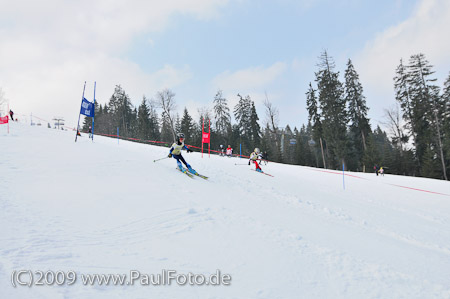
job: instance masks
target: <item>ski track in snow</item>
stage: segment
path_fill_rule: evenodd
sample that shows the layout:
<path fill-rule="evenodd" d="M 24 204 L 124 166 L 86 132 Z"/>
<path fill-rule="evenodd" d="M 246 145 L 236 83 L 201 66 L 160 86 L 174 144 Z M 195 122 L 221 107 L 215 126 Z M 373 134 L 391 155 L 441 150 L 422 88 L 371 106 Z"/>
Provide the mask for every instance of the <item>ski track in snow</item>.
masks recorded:
<path fill-rule="evenodd" d="M 241 298 L 450 298 L 450 197 L 396 187 L 396 184 L 450 195 L 450 182 L 427 179 L 388 175 L 377 177 L 373 174 L 360 173 L 345 177 L 346 191 L 342 187 L 342 176 L 306 167 L 269 163 L 261 168 L 276 177 L 265 176 L 249 170 L 250 166 L 233 164 L 248 162 L 234 158 L 182 153 L 186 159 L 199 173 L 209 176 L 209 180 L 189 178 L 175 170 L 175 159 L 167 159 L 154 163 L 152 160 L 167 156 L 168 148 L 133 143 L 96 136 L 93 144 L 85 135 L 74 144 L 74 133 L 12 123 L 9 136 L 0 130 L 0 145 L 2 149 L 0 179 L 1 239 L 0 256 L 0 298 Z M 131 269 L 150 274 L 160 273 L 162 269 L 171 269 L 181 273 L 212 274 L 218 269 L 233 276 L 231 286 L 83 286 L 80 281 L 72 286 L 11 287 L 10 272 L 21 269 L 64 271 L 73 270 L 79 273 L 128 274 Z"/>

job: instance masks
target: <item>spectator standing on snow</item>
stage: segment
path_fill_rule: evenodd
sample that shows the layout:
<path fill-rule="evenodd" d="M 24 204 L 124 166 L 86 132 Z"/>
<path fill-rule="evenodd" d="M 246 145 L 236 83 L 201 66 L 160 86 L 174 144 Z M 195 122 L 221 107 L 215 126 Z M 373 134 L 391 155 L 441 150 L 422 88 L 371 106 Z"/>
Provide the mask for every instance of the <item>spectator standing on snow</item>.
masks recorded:
<path fill-rule="evenodd" d="M 228 147 L 226 150 L 226 154 L 228 157 L 232 157 L 232 152 L 233 150 L 229 144 Z"/>

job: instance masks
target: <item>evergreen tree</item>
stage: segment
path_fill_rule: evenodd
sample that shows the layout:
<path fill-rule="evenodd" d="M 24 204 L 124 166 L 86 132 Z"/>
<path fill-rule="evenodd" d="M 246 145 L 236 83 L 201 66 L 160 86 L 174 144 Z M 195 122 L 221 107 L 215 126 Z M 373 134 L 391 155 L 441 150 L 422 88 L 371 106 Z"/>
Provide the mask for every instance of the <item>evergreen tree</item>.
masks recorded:
<path fill-rule="evenodd" d="M 363 161 L 364 165 L 366 165 L 366 169 L 364 170 L 369 171 L 369 172 L 373 170 L 376 165 L 378 168 L 381 160 L 380 154 L 376 146 L 375 142 L 374 133 L 370 133 L 367 138 L 366 151 L 364 152 Z"/>
<path fill-rule="evenodd" d="M 339 73 L 334 71 L 335 66 L 332 58 L 325 51 L 320 58 L 319 70 L 316 74 L 316 81 L 318 85 L 318 101 L 320 105 L 322 120 L 322 125 L 328 159 L 328 165 L 340 169 L 342 164 L 345 160 L 348 150 L 346 129 L 347 121 L 346 102 L 343 96 L 344 92 L 342 84 L 338 79 Z"/>
<path fill-rule="evenodd" d="M 417 54 L 411 56 L 408 67 L 403 67 L 402 60 L 397 70 L 397 76 L 393 79 L 395 80 L 396 98 L 401 104 L 405 119 L 413 136 L 414 140 L 415 153 L 419 174 L 421 174 L 422 165 L 422 161 L 426 151 L 431 149 L 435 151 L 441 161 L 443 178 L 447 179 L 443 145 L 442 141 L 444 137 L 442 129 L 444 121 L 442 117 L 444 109 L 444 105 L 439 94 L 439 87 L 433 84 L 437 80 L 431 77 L 433 74 L 432 67 L 423 54 Z"/>
<path fill-rule="evenodd" d="M 156 110 L 156 103 L 153 101 L 147 101 L 149 112 L 149 133 L 151 140 L 161 140 L 161 138 L 159 122 L 158 114 Z"/>
<path fill-rule="evenodd" d="M 181 132 L 182 132 L 181 129 L 181 120 L 179 115 L 177 112 L 175 119 L 175 123 L 174 128 L 176 133 Z"/>
<path fill-rule="evenodd" d="M 255 106 L 253 101 L 251 101 L 251 105 L 250 126 L 250 136 L 252 144 L 251 143 L 251 148 L 260 147 L 261 145 L 261 130 L 260 126 L 258 122 L 259 118 L 257 114 Z"/>
<path fill-rule="evenodd" d="M 445 132 L 444 128 L 445 124 L 445 103 L 440 95 L 440 88 L 436 86 L 430 86 L 428 89 L 428 94 L 430 101 L 431 108 L 431 112 L 429 115 L 429 120 L 431 125 L 432 133 L 434 136 L 431 141 L 432 147 L 435 151 L 439 159 L 437 171 L 440 167 L 441 179 L 448 180 L 445 155 L 444 156 L 445 148 L 444 142 L 445 136 Z"/>
<path fill-rule="evenodd" d="M 443 120 L 443 143 L 444 153 L 446 168 L 446 172 L 450 174 L 450 73 L 449 75 L 444 83 L 444 85 L 442 97 L 442 101 L 444 105 Z"/>
<path fill-rule="evenodd" d="M 311 143 L 316 156 L 318 153 L 322 154 L 322 149 L 321 145 L 322 141 L 323 133 L 321 118 L 317 101 L 316 90 L 313 88 L 311 82 L 309 85 L 309 89 L 306 94 L 307 98 L 308 122 L 308 124 L 311 128 L 311 139 L 307 142 Z M 323 168 L 325 168 L 323 161 L 321 163 Z M 320 165 L 317 163 L 317 168 Z"/>
<path fill-rule="evenodd" d="M 293 154 L 293 164 L 300 165 L 306 165 L 306 161 L 305 163 L 306 158 L 305 156 L 306 152 L 304 152 L 303 140 L 302 135 L 302 131 L 297 131 L 299 130 L 295 127 L 293 132 L 295 137 L 296 142 L 294 146 L 293 144 L 294 149 Z M 303 130 L 304 126 L 304 124 L 302 128 Z"/>
<path fill-rule="evenodd" d="M 431 146 L 428 146 L 425 151 L 423 158 L 422 174 L 424 177 L 435 178 L 441 178 L 441 176 L 439 170 L 439 162 L 436 156 L 435 151 Z"/>
<path fill-rule="evenodd" d="M 423 81 L 423 77 L 431 75 L 431 67 L 425 59 L 422 54 L 417 55 L 411 55 L 408 67 L 408 81 L 411 99 L 412 117 L 412 121 L 414 125 L 417 141 L 415 145 L 416 154 L 419 161 L 422 161 L 425 151 L 430 143 L 430 124 L 428 115 L 431 111 L 429 104 L 429 100 L 426 83 Z"/>
<path fill-rule="evenodd" d="M 367 135 L 371 132 L 368 116 L 367 118 L 368 109 L 365 98 L 363 94 L 363 89 L 361 84 L 359 81 L 359 77 L 350 59 L 348 59 L 347 68 L 345 72 L 345 99 L 348 105 L 348 114 L 350 122 L 350 138 L 354 154 L 352 155 L 353 159 L 357 164 L 359 170 L 361 165 L 365 150 L 367 149 L 366 143 Z"/>
<path fill-rule="evenodd" d="M 133 132 L 133 122 L 136 118 L 136 116 L 133 112 L 133 107 L 130 100 L 129 96 L 125 92 L 120 85 L 116 85 L 114 92 L 109 101 L 108 106 L 108 111 L 110 115 L 110 130 L 114 135 L 118 126 L 119 130 L 119 135 L 126 137 L 131 137 Z"/>
<path fill-rule="evenodd" d="M 187 108 L 185 107 L 183 114 L 183 116 L 181 120 L 180 129 L 185 135 L 186 138 L 192 142 L 194 134 L 194 123 L 192 118 L 189 114 Z"/>
<path fill-rule="evenodd" d="M 138 112 L 136 107 L 133 108 L 130 118 L 130 123 L 129 136 L 132 137 L 138 136 L 137 135 L 138 127 L 137 116 Z"/>
<path fill-rule="evenodd" d="M 150 114 L 149 109 L 147 105 L 147 100 L 144 96 L 139 108 L 137 115 L 137 138 L 145 140 L 149 140 L 151 138 L 150 133 Z"/>
<path fill-rule="evenodd" d="M 99 112 L 97 116 L 96 117 L 96 127 L 98 127 L 94 130 L 102 134 L 114 134 L 112 121 L 112 117 L 109 111 L 107 104 L 105 103 L 102 108 L 100 104 Z"/>
<path fill-rule="evenodd" d="M 318 108 L 319 108 L 317 102 L 316 91 L 312 86 L 310 82 L 308 92 L 306 93 L 307 97 L 308 122 L 310 122 L 312 126 L 313 133 L 313 137 L 315 141 L 318 141 L 319 139 L 322 135 L 322 126 L 320 118 L 321 118 Z"/>
<path fill-rule="evenodd" d="M 396 99 L 400 104 L 401 108 L 403 112 L 403 118 L 406 124 L 406 128 L 409 130 L 410 134 L 413 138 L 413 142 L 414 146 L 418 145 L 416 124 L 414 121 L 414 116 L 412 100 L 410 92 L 409 80 L 408 75 L 407 67 L 403 63 L 402 58 L 399 65 L 396 70 L 396 75 L 394 78 L 394 87 L 396 94 Z M 417 154 L 414 155 L 414 161 L 417 163 L 416 168 L 420 168 L 420 161 Z"/>
<path fill-rule="evenodd" d="M 227 100 L 223 97 L 221 89 L 216 94 L 214 100 L 215 125 L 215 130 L 219 137 L 221 143 L 227 143 L 227 141 L 231 132 L 231 121 L 230 110 L 227 104 Z"/>
<path fill-rule="evenodd" d="M 251 140 L 251 100 L 249 95 L 244 98 L 238 93 L 239 100 L 238 104 L 234 107 L 234 114 L 239 130 L 240 138 L 244 153 L 245 152 L 249 152 L 252 150 L 250 142 Z"/>

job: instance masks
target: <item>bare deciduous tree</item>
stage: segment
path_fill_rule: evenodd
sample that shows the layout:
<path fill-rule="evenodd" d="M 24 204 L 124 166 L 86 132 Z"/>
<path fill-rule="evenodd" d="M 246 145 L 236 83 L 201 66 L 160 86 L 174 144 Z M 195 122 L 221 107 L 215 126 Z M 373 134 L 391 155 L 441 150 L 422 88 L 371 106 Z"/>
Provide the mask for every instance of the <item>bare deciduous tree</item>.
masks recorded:
<path fill-rule="evenodd" d="M 273 139 L 275 142 L 275 147 L 277 152 L 276 155 L 279 155 L 278 151 L 280 150 L 280 145 L 278 141 L 278 131 L 279 113 L 278 109 L 272 105 L 269 100 L 266 92 L 265 94 L 266 98 L 264 102 L 264 106 L 266 107 L 266 128 L 270 130 L 269 131 L 273 137 Z"/>
<path fill-rule="evenodd" d="M 174 101 L 175 94 L 169 89 L 164 89 L 164 90 L 157 92 L 156 96 L 157 100 L 157 106 L 162 109 L 164 114 L 168 118 L 171 129 L 173 135 L 173 139 L 176 140 L 176 137 L 174 123 L 174 117 L 173 113 L 176 108 L 175 99 Z"/>
<path fill-rule="evenodd" d="M 388 127 L 390 132 L 392 136 L 392 142 L 399 147 L 401 156 L 403 153 L 404 147 L 403 145 L 408 142 L 409 136 L 405 132 L 404 127 L 402 124 L 402 118 L 400 114 L 398 106 L 393 107 L 388 109 L 384 109 L 384 116 L 386 120 L 383 124 Z"/>
<path fill-rule="evenodd" d="M 266 124 L 270 129 L 271 133 L 276 135 L 277 134 L 279 118 L 279 112 L 277 108 L 272 105 L 268 99 L 267 92 L 266 94 L 266 98 L 264 102 L 264 106 L 266 107 Z"/>
<path fill-rule="evenodd" d="M 200 116 L 201 119 L 202 117 L 205 121 L 207 120 L 211 120 L 212 118 L 212 116 L 211 109 L 205 106 L 197 109 L 198 113 Z"/>

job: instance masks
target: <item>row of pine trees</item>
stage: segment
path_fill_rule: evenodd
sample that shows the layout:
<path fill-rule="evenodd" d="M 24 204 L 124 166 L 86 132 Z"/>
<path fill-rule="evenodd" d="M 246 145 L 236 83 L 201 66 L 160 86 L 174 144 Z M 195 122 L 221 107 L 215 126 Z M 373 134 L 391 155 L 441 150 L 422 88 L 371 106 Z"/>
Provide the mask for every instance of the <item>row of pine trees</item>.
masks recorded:
<path fill-rule="evenodd" d="M 325 50 L 320 56 L 314 83 L 310 83 L 306 95 L 308 123 L 293 129 L 288 125 L 284 128 L 278 127 L 279 113 L 266 96 L 265 107 L 265 121 L 262 127 L 253 101 L 250 96 L 238 94 L 238 103 L 231 110 L 220 89 L 215 95 L 212 109 L 204 108 L 198 110 L 199 118 L 194 120 L 185 107 L 181 116 L 176 111 L 175 95 L 169 88 L 158 92 L 152 100 L 144 96 L 140 105 L 135 108 L 124 89 L 117 85 L 108 103 L 95 105 L 95 133 L 115 135 L 118 127 L 121 137 L 131 137 L 143 140 L 162 141 L 168 146 L 174 141 L 176 132 L 184 132 L 188 144 L 200 147 L 203 121 L 207 132 L 209 119 L 211 123 L 211 146 L 214 150 L 231 145 L 235 153 L 249 154 L 256 147 L 260 147 L 269 161 L 333 169 L 372 172 L 375 167 L 383 167 L 387 173 L 436 178 L 447 180 L 450 173 L 450 75 L 446 80 L 442 89 L 436 84 L 432 67 L 423 54 L 412 55 L 406 65 L 401 59 L 394 78 L 395 98 L 399 108 L 385 109 L 385 123 L 388 133 L 379 127 L 372 128 L 368 116 L 369 110 L 359 78 L 350 58 L 347 63 L 343 82 L 333 60 Z M 91 123 L 91 118 L 85 118 L 83 130 L 87 131 Z M 231 114 L 235 120 L 233 124 Z"/>

